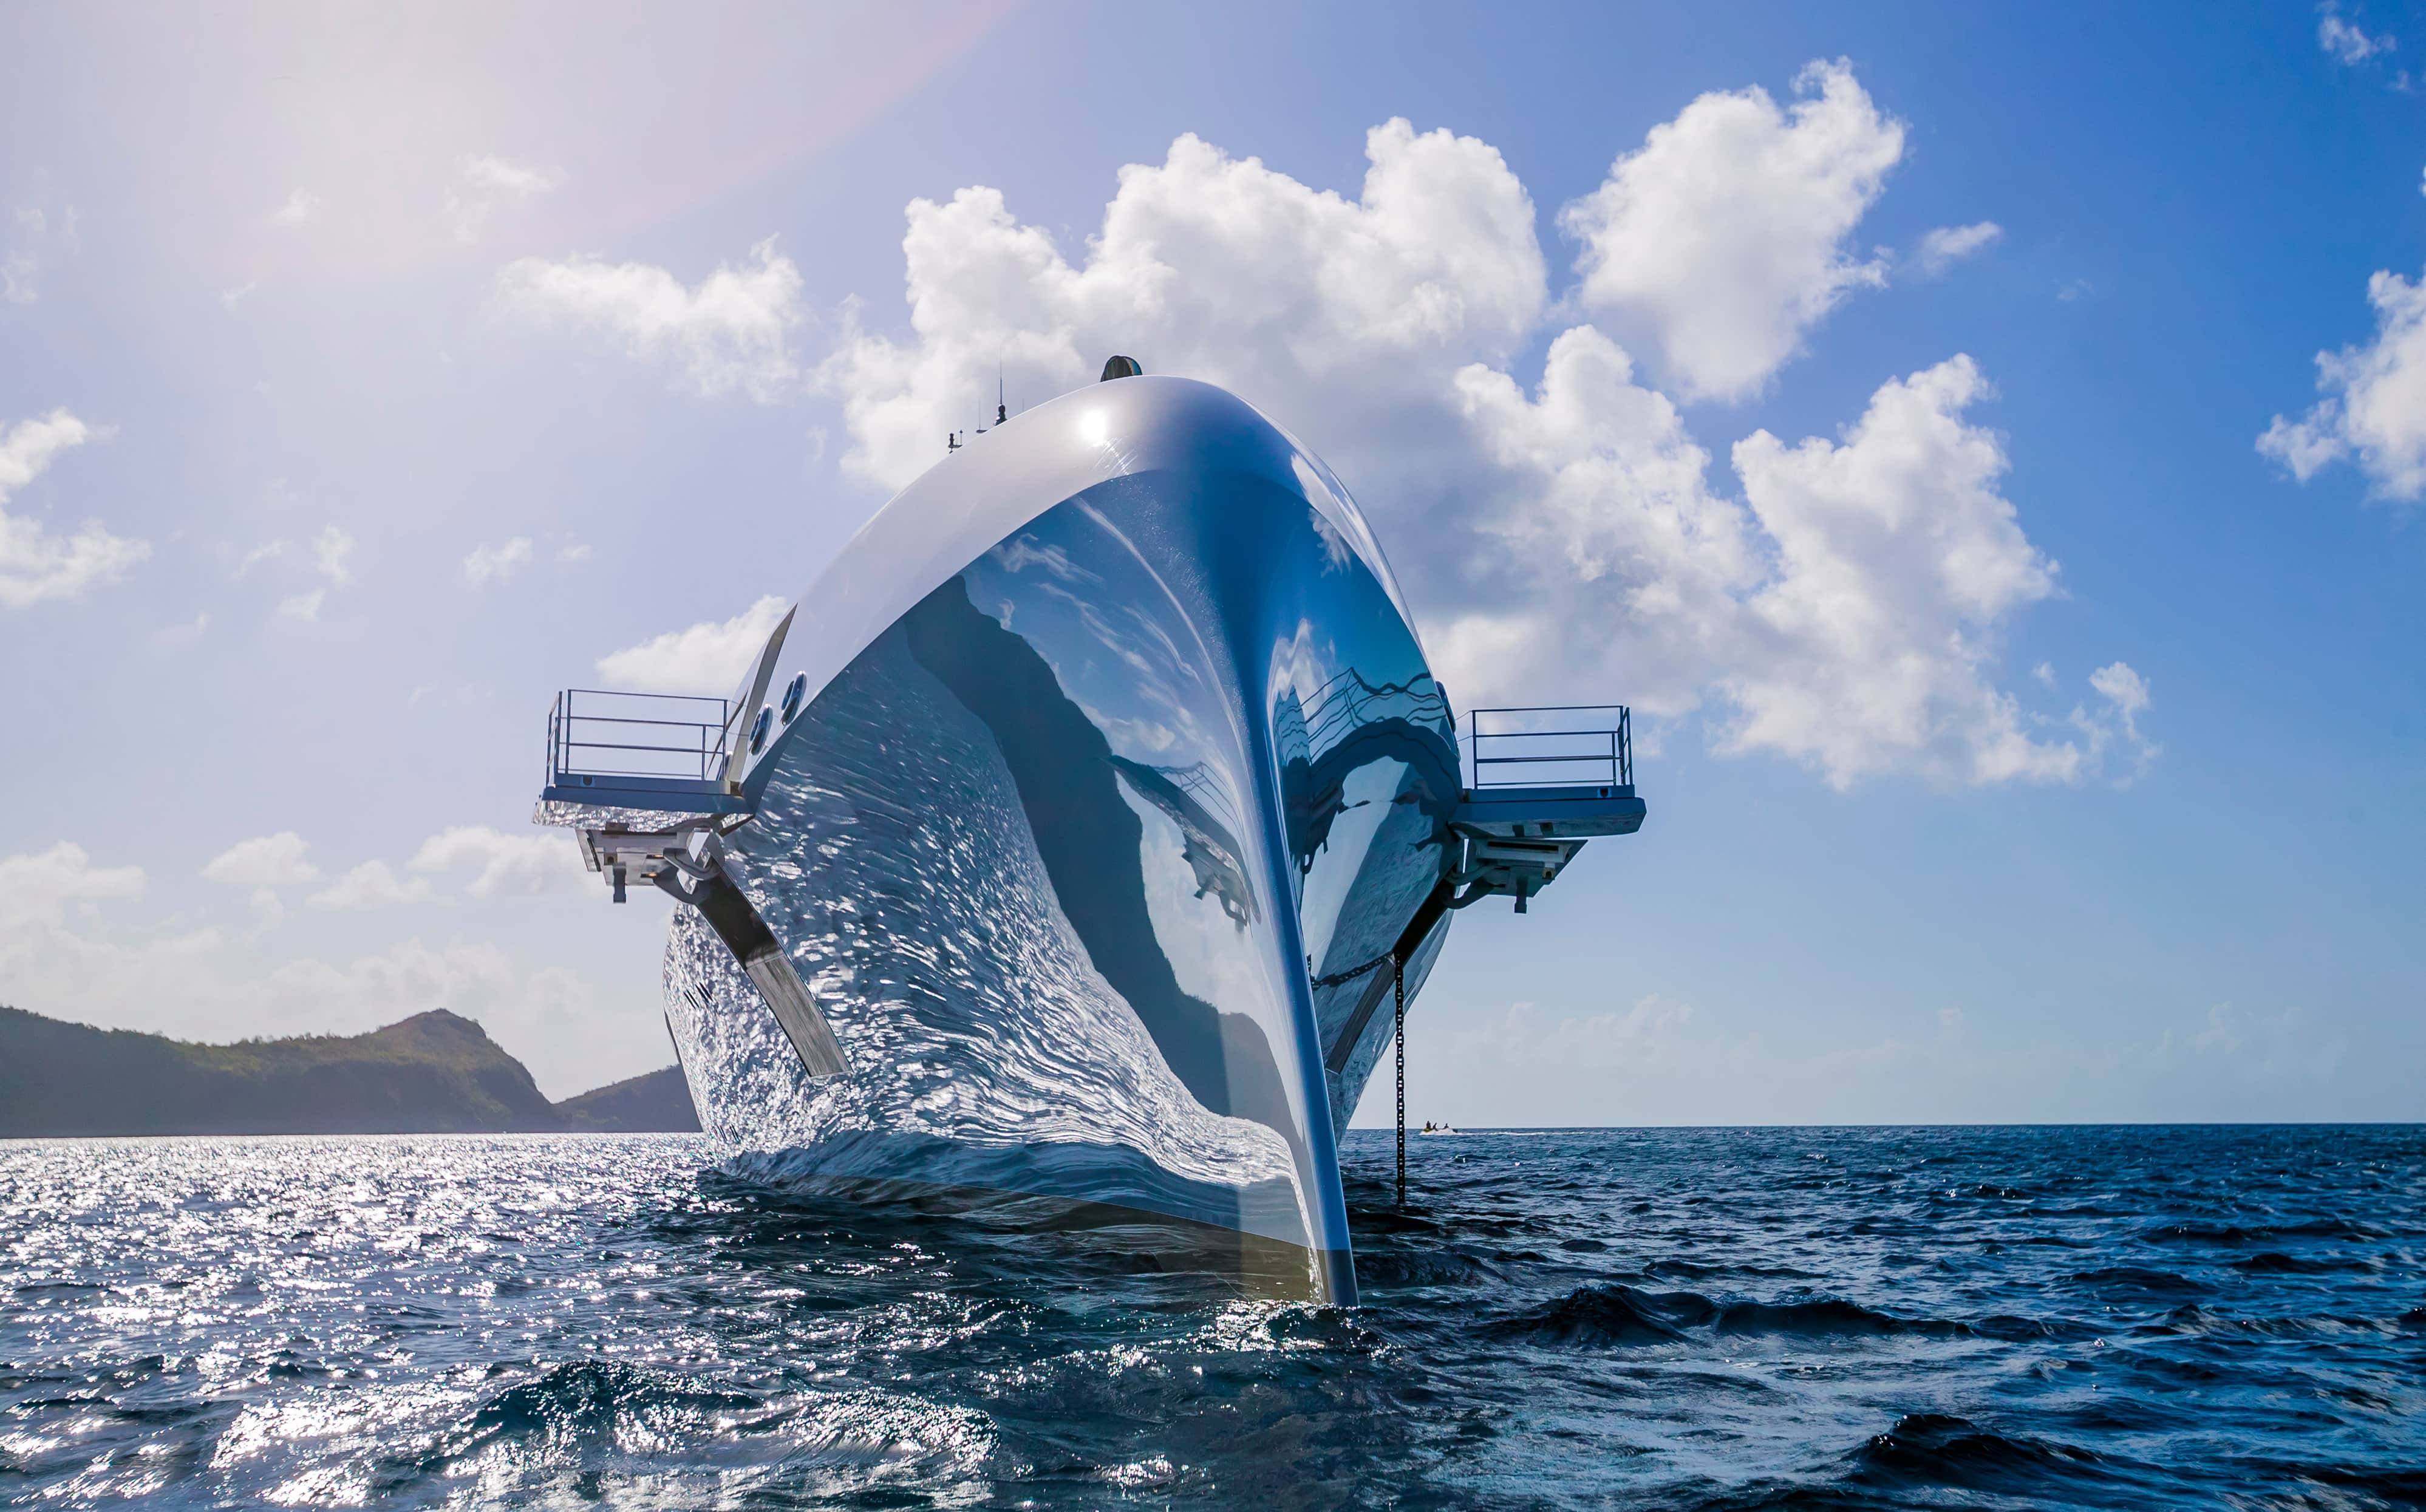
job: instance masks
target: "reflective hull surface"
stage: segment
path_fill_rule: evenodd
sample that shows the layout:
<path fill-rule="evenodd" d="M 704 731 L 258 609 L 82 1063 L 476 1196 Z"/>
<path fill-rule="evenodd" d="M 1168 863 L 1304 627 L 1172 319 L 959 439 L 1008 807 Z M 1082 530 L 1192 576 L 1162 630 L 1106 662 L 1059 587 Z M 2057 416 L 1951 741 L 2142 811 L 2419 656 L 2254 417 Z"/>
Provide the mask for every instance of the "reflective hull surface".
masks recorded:
<path fill-rule="evenodd" d="M 1169 1215 L 1298 1257 L 1312 1295 L 1348 1300 L 1354 1291 L 1334 1143 L 1390 1038 L 1393 949 L 1411 998 L 1439 949 L 1448 915 L 1405 939 L 1450 868 L 1459 764 L 1450 716 L 1369 532 L 1328 472 L 1250 408 L 1216 389 L 1177 379 L 1127 378 L 1032 410 L 911 486 L 810 588 L 771 664 L 777 693 L 801 667 L 804 698 L 748 764 L 754 816 L 724 840 L 724 870 L 778 941 L 849 1061 L 844 1074 L 817 1077 L 720 937 L 690 909 L 677 909 L 663 967 L 669 1020 L 705 1126 L 767 1178 L 1043 1197 Z"/>

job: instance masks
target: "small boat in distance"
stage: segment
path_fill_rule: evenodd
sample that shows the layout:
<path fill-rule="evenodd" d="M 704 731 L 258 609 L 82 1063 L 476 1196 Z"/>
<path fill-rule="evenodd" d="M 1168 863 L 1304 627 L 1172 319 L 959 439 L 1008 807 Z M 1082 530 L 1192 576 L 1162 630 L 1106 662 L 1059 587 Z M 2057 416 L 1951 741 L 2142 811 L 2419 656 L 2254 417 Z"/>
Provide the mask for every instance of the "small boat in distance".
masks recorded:
<path fill-rule="evenodd" d="M 1371 528 L 1327 465 L 1252 407 L 1211 384 L 1143 374 L 1117 357 L 1099 382 L 961 438 L 837 553 L 770 635 L 730 700 L 567 690 L 552 708 L 539 823 L 568 826 L 618 902 L 639 881 L 677 899 L 661 968 L 666 1019 L 703 1122 L 744 1175 L 851 1190 L 876 1201 L 974 1191 L 1176 1217 L 1235 1241 L 1242 1268 L 1302 1278 L 1302 1295 L 1352 1303 L 1356 1291 L 1335 1144 L 1464 907 L 1503 895 L 1521 912 L 1592 838 L 1631 833 L 1642 824 L 1625 710 L 1485 711 L 1460 729 Z"/>

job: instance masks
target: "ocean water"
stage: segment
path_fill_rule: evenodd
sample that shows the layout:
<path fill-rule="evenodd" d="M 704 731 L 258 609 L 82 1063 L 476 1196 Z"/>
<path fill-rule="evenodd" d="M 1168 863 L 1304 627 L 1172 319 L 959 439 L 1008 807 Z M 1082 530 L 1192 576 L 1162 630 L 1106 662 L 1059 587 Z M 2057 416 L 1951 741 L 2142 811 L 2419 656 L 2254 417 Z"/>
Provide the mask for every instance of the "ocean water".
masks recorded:
<path fill-rule="evenodd" d="M 1410 1139 L 1410 1206 L 1390 1203 L 1388 1135 L 1355 1134 L 1345 1150 L 1365 1305 L 1350 1311 L 1255 1299 L 1214 1275 L 1179 1272 L 1145 1229 L 1026 1226 L 1012 1214 L 942 1215 L 773 1192 L 719 1173 L 704 1141 L 667 1135 L 0 1143 L 0 1501 L 39 1506 L 353 1505 L 1545 1507 L 2384 1507 L 2426 1505 L 2426 1129 L 2301 1127 L 1567 1132 Z"/>

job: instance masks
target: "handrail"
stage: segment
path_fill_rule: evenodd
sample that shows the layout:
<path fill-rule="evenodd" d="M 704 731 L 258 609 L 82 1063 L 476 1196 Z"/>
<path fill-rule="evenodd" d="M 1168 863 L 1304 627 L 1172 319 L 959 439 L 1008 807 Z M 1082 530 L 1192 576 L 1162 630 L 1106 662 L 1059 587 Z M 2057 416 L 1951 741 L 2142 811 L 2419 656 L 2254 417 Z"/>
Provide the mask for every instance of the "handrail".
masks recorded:
<path fill-rule="evenodd" d="M 710 727 L 704 721 L 647 719 L 630 716 L 590 715 L 578 716 L 591 722 L 645 725 L 697 729 Z"/>
<path fill-rule="evenodd" d="M 730 722 L 730 700 L 704 696 L 633 693 L 617 690 L 567 688 L 552 702 L 548 722 L 547 784 L 551 787 L 574 785 L 565 780 L 591 777 L 704 782 L 722 777 Z M 655 731 L 692 731 L 693 739 L 653 738 Z M 623 752 L 623 758 L 575 754 Z M 679 717 L 693 711 L 699 717 Z"/>
<path fill-rule="evenodd" d="M 568 687 L 564 694 L 590 694 L 600 699 L 652 699 L 659 704 L 715 704 L 721 710 L 731 699 L 719 699 L 708 694 L 637 694 L 626 687 Z"/>
<path fill-rule="evenodd" d="M 683 754 L 704 754 L 700 748 L 674 746 L 639 745 L 620 743 L 568 741 L 564 742 L 564 749 L 599 749 L 644 751 Z"/>
<path fill-rule="evenodd" d="M 1623 705 L 1545 705 L 1469 710 L 1467 719 L 1471 788 L 1561 786 L 1631 787 L 1630 708 Z M 1614 715 L 1613 719 L 1585 728 L 1493 730 L 1485 728 L 1486 717 L 1585 713 Z M 1595 748 L 1540 751 L 1513 743 L 1545 740 L 1590 741 Z M 1529 769 L 1526 777 L 1492 777 L 1485 769 L 1512 766 Z M 1582 776 L 1567 775 L 1579 765 L 1590 769 Z"/>

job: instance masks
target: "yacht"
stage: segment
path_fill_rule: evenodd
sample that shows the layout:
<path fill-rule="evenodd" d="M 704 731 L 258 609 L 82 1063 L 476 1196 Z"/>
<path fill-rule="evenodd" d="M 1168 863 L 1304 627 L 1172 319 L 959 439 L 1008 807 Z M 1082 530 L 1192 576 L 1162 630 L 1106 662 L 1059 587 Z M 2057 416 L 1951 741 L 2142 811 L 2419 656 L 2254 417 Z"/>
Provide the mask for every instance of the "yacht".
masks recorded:
<path fill-rule="evenodd" d="M 894 497 L 810 580 L 727 700 L 567 689 L 551 707 L 539 823 L 568 827 L 616 902 L 646 885 L 675 898 L 661 966 L 664 1014 L 704 1126 L 742 1175 L 896 1200 L 966 1193 L 1177 1220 L 1311 1299 L 1352 1304 L 1356 1289 L 1337 1143 L 1384 1056 L 1399 1045 L 1400 1196 L 1404 1196 L 1403 1023 L 1462 908 L 1504 897 L 1521 913 L 1592 839 L 1633 833 L 1643 820 L 1624 708 L 1455 712 L 1372 529 L 1331 468 L 1259 410 L 1213 384 L 1144 373 L 1124 356 L 1095 383 L 943 442 L 935 465 Z"/>

